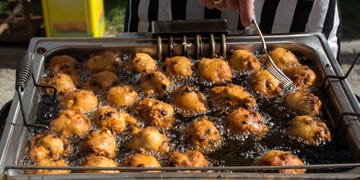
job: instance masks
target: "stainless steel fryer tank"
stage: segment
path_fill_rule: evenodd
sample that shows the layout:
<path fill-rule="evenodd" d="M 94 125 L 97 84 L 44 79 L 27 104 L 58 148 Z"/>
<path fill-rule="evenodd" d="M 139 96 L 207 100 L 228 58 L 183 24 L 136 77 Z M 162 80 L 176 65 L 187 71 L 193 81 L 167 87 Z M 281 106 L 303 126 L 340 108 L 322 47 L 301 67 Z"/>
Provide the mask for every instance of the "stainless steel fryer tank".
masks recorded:
<path fill-rule="evenodd" d="M 322 165 L 307 165 L 303 167 L 308 169 L 325 168 L 350 168 L 350 170 L 334 173 L 312 173 L 301 175 L 293 175 L 261 173 L 251 170 L 257 168 L 252 166 L 198 168 L 207 172 L 197 173 L 177 173 L 179 169 L 163 168 L 161 173 L 133 172 L 124 172 L 117 174 L 97 174 L 75 173 L 68 175 L 24 175 L 21 171 L 27 167 L 22 167 L 20 162 L 23 158 L 28 138 L 29 130 L 24 126 L 18 97 L 15 95 L 0 142 L 0 153 L 1 157 L 0 166 L 0 173 L 5 177 L 11 179 L 29 179 L 46 178 L 63 179 L 86 178 L 111 178 L 115 177 L 130 178 L 156 178 L 160 177 L 179 178 L 192 178 L 196 177 L 215 178 L 222 177 L 235 178 L 239 177 L 248 178 L 326 178 L 342 177 L 347 178 L 360 177 L 360 154 L 360 116 L 360 106 L 346 79 L 342 80 L 326 77 L 330 76 L 343 76 L 340 66 L 331 54 L 328 46 L 322 34 L 312 33 L 310 34 L 280 35 L 265 36 L 270 48 L 284 47 L 307 56 L 312 60 L 318 76 L 324 84 L 322 90 L 328 100 L 329 104 L 324 104 L 328 115 L 334 128 L 342 134 L 346 142 L 347 147 L 352 155 L 354 163 Z M 77 51 L 90 52 L 97 50 L 114 49 L 126 54 L 137 52 L 145 52 L 159 59 L 171 55 L 183 54 L 194 57 L 198 52 L 202 56 L 209 56 L 213 54 L 229 53 L 231 49 L 245 48 L 251 50 L 260 49 L 261 44 L 257 36 L 226 36 L 225 48 L 221 38 L 215 38 L 215 43 L 203 36 L 200 49 L 196 45 L 197 38 L 187 38 L 185 43 L 168 43 L 183 41 L 183 39 L 153 38 L 151 34 L 145 33 L 123 34 L 116 38 L 33 38 L 29 44 L 28 53 L 32 61 L 32 71 L 35 82 L 39 82 L 45 70 L 45 62 L 48 56 L 69 52 L 73 53 Z M 31 77 L 21 95 L 26 117 L 29 121 L 34 121 L 38 109 L 39 97 L 39 89 L 36 89 Z"/>

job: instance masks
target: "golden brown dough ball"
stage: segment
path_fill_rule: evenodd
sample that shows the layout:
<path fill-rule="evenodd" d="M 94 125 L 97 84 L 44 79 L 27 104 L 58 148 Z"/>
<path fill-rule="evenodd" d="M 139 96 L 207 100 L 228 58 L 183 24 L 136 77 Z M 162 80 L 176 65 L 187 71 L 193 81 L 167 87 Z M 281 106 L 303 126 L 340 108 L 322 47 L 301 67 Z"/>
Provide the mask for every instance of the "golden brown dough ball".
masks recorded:
<path fill-rule="evenodd" d="M 238 49 L 238 50 L 233 51 L 229 61 L 229 63 L 234 69 L 238 71 L 255 70 L 259 70 L 261 67 L 260 61 L 256 58 L 254 54 L 247 50 Z"/>
<path fill-rule="evenodd" d="M 115 73 L 114 73 L 110 71 L 103 71 L 99 72 L 90 76 L 88 80 L 85 82 L 86 89 L 96 92 L 102 91 L 100 90 L 106 91 L 113 86 L 117 85 L 119 82 L 119 80 Z"/>
<path fill-rule="evenodd" d="M 57 159 L 64 155 L 66 152 L 66 146 L 62 139 L 58 137 L 54 134 L 42 134 L 44 135 L 36 134 L 32 139 L 30 143 L 30 150 L 29 155 L 30 159 L 36 162 L 42 159 Z"/>
<path fill-rule="evenodd" d="M 192 63 L 189 58 L 188 58 L 184 56 L 173 56 L 175 57 L 167 58 L 166 57 L 165 63 L 166 73 L 171 77 L 188 77 L 192 76 L 193 72 L 192 67 L 193 66 Z"/>
<path fill-rule="evenodd" d="M 322 104 L 319 98 L 313 94 L 309 92 L 301 91 L 297 91 L 299 92 L 293 92 L 286 95 L 284 100 L 285 102 L 285 106 L 290 109 L 290 110 L 295 112 L 299 115 L 306 115 L 315 116 L 319 114 L 320 112 L 321 104 Z"/>
<path fill-rule="evenodd" d="M 109 106 L 100 106 L 96 111 L 94 115 L 96 125 L 102 128 L 106 128 L 110 129 L 113 133 L 118 134 L 122 133 L 125 130 L 127 123 L 133 124 L 137 124 L 137 120 L 127 113 L 122 111 L 118 111 L 116 108 Z"/>
<path fill-rule="evenodd" d="M 286 69 L 284 69 L 284 73 L 292 80 L 296 88 L 302 90 L 311 87 L 314 83 L 316 79 L 316 75 L 312 69 L 305 65 L 300 65 L 302 66 L 296 66 Z"/>
<path fill-rule="evenodd" d="M 208 166 L 208 162 L 204 155 L 201 152 L 197 150 L 189 150 L 184 153 L 178 152 L 178 151 L 170 153 L 170 155 L 168 161 L 168 166 L 175 167 L 204 167 Z"/>
<path fill-rule="evenodd" d="M 200 81 L 205 81 L 212 82 L 216 84 L 219 84 L 231 81 L 232 77 L 232 72 L 230 67 L 226 61 L 222 59 L 218 58 L 214 58 L 210 59 L 206 58 L 202 58 L 199 63 L 198 66 L 199 73 L 200 77 Z"/>
<path fill-rule="evenodd" d="M 272 99 L 278 97 L 282 91 L 282 86 L 281 82 L 277 79 L 267 70 L 258 70 L 251 75 L 249 81 L 249 86 L 257 93 L 269 99 Z"/>
<path fill-rule="evenodd" d="M 80 62 L 79 62 L 74 58 L 70 56 L 66 55 L 60 55 L 58 56 L 53 56 L 50 60 L 49 68 L 52 72 L 57 73 L 57 72 L 61 73 L 70 74 L 78 74 L 82 71 L 81 70 Z"/>
<path fill-rule="evenodd" d="M 42 159 L 36 162 L 36 166 L 54 166 L 63 167 L 67 167 L 69 166 L 68 164 L 65 160 L 61 159 L 57 160 L 49 159 Z M 25 170 L 25 174 L 69 174 L 70 172 L 70 170 L 50 170 L 42 169 L 39 169 L 35 170 Z"/>
<path fill-rule="evenodd" d="M 129 85 L 118 85 L 109 89 L 107 93 L 107 98 L 108 102 L 114 105 L 124 107 L 128 107 L 133 105 L 137 99 L 138 98 L 138 94 L 133 86 Z"/>
<path fill-rule="evenodd" d="M 169 151 L 170 149 L 168 138 L 163 134 L 160 133 L 156 128 L 149 126 L 142 129 L 138 129 L 135 127 L 134 129 L 133 136 L 129 145 L 130 148 L 133 148 L 139 150 L 143 152 L 155 152 L 164 153 Z"/>
<path fill-rule="evenodd" d="M 161 166 L 159 162 L 154 156 L 140 153 L 137 154 L 129 156 L 126 158 L 124 163 L 123 166 L 128 167 L 161 167 Z"/>
<path fill-rule="evenodd" d="M 215 126 L 213 122 L 209 121 L 206 117 L 202 116 L 199 120 L 192 123 L 187 127 L 186 128 L 184 132 L 184 137 L 186 141 L 191 143 L 194 147 L 194 148 L 206 153 L 211 152 L 219 148 L 222 143 L 222 138 L 219 131 Z"/>
<path fill-rule="evenodd" d="M 216 86 L 212 88 L 211 87 L 210 95 L 210 99 L 213 106 L 224 109 L 228 107 L 232 108 L 243 107 L 247 109 L 253 109 L 256 105 L 256 101 L 254 97 L 241 86 L 234 84 L 229 84 L 225 86 Z"/>
<path fill-rule="evenodd" d="M 176 107 L 180 109 L 180 113 L 185 117 L 189 117 L 207 112 L 208 107 L 205 96 L 199 91 L 194 88 L 190 86 L 183 86 L 172 91 L 171 95 L 174 103 Z"/>
<path fill-rule="evenodd" d="M 304 142 L 312 145 L 316 145 L 327 142 L 331 140 L 331 136 L 330 131 L 327 126 L 324 122 L 311 116 L 296 116 L 289 122 L 289 126 L 286 131 L 289 136 L 295 138 L 299 138 L 304 141 Z"/>
<path fill-rule="evenodd" d="M 83 114 L 78 111 L 72 110 L 65 110 L 61 111 L 59 116 L 51 122 L 51 130 L 55 132 L 60 134 L 65 137 L 74 136 L 82 136 L 89 132 L 89 131 L 91 127 L 91 121 L 87 116 Z"/>
<path fill-rule="evenodd" d="M 84 143 L 84 147 L 86 151 L 90 151 L 97 155 L 105 156 L 109 158 L 114 158 L 116 154 L 117 145 L 115 137 L 114 137 L 109 129 L 105 128 L 101 128 L 91 132 L 86 138 L 86 139 Z"/>
<path fill-rule="evenodd" d="M 106 70 L 109 71 L 115 72 L 119 66 L 120 62 L 120 60 L 118 56 L 112 51 L 103 51 L 105 52 L 100 52 L 102 53 L 92 55 L 86 63 L 86 68 L 91 72 L 98 72 Z"/>
<path fill-rule="evenodd" d="M 156 62 L 149 54 L 145 53 L 137 53 L 132 55 L 124 62 L 123 67 L 125 70 L 138 73 L 149 73 L 154 72 L 157 70 L 157 66 Z"/>
<path fill-rule="evenodd" d="M 226 119 L 226 123 L 227 127 L 233 134 L 246 135 L 252 135 L 260 139 L 263 135 L 269 131 L 268 127 L 267 127 L 265 119 L 257 112 L 253 110 L 248 110 L 241 107 L 237 109 L 236 109 L 229 114 Z"/>
<path fill-rule="evenodd" d="M 100 156 L 92 154 L 86 157 L 84 162 L 82 165 L 82 166 L 87 167 L 116 167 L 118 166 L 117 162 L 113 160 L 103 156 Z M 114 170 L 85 170 L 81 172 L 88 173 L 117 173 L 120 171 Z"/>
<path fill-rule="evenodd" d="M 163 73 L 159 72 L 152 72 L 154 73 L 149 73 L 142 76 L 140 82 L 140 87 L 142 91 L 143 92 L 148 95 L 156 95 L 161 97 L 167 94 L 171 85 L 171 82 Z"/>
<path fill-rule="evenodd" d="M 292 66 L 298 65 L 299 63 L 298 59 L 297 58 L 290 50 L 283 48 L 276 48 L 271 51 L 270 52 L 269 54 L 278 68 L 283 69 L 288 68 Z M 266 56 L 265 54 L 264 56 Z M 268 63 L 270 63 L 269 61 Z"/>
<path fill-rule="evenodd" d="M 145 98 L 137 103 L 135 106 L 135 114 L 141 118 L 145 123 L 147 125 L 159 128 L 170 128 L 173 126 L 174 120 L 174 111 L 173 106 L 169 104 L 162 101 L 151 98 Z"/>
<path fill-rule="evenodd" d="M 45 85 L 54 86 L 56 89 L 57 95 L 61 95 L 60 96 L 72 91 L 76 90 L 76 88 L 80 81 L 80 78 L 75 76 L 68 75 L 68 74 L 61 73 L 57 73 L 53 76 L 45 77 L 42 82 L 41 84 Z M 48 93 L 52 93 L 52 90 L 50 89 L 46 89 Z"/>
<path fill-rule="evenodd" d="M 78 110 L 83 113 L 85 113 L 89 112 L 93 110 L 97 107 L 98 103 L 98 99 L 92 91 L 84 90 L 76 90 L 68 93 L 61 97 L 60 102 L 63 107 L 67 109 Z"/>
<path fill-rule="evenodd" d="M 282 151 L 276 150 L 270 150 L 257 160 L 256 165 L 261 166 L 291 166 L 304 165 L 303 161 L 293 154 L 289 152 Z M 305 169 L 281 169 L 276 172 L 290 174 L 303 174 L 305 173 Z"/>

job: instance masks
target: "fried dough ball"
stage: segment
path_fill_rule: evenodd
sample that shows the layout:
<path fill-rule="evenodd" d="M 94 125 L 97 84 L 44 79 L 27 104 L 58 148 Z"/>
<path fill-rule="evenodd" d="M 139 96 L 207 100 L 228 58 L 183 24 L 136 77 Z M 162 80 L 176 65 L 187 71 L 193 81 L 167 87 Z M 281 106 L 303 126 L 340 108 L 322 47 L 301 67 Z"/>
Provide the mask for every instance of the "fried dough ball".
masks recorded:
<path fill-rule="evenodd" d="M 62 159 L 57 160 L 49 159 L 42 159 L 36 162 L 37 167 L 38 166 L 53 166 L 66 167 L 70 166 Z M 39 169 L 35 170 L 25 170 L 25 174 L 69 174 L 70 172 L 70 170 L 50 170 L 42 169 Z"/>
<path fill-rule="evenodd" d="M 140 73 L 151 73 L 156 71 L 157 70 L 157 66 L 156 62 L 149 54 L 145 53 L 137 53 L 132 55 L 124 62 L 123 67 L 124 69 L 128 71 Z"/>
<path fill-rule="evenodd" d="M 49 68 L 52 72 L 57 73 L 57 72 L 61 73 L 70 74 L 78 74 L 82 71 L 81 70 L 80 62 L 79 62 L 74 58 L 70 56 L 66 55 L 60 55 L 58 56 L 53 56 L 50 60 Z"/>
<path fill-rule="evenodd" d="M 103 156 L 100 156 L 92 154 L 86 157 L 84 162 L 82 165 L 82 166 L 87 167 L 116 167 L 118 166 L 117 162 L 113 160 Z M 114 170 L 86 170 L 81 172 L 88 173 L 117 173 L 120 171 Z"/>
<path fill-rule="evenodd" d="M 296 88 L 302 90 L 311 87 L 314 83 L 316 79 L 316 75 L 314 71 L 307 66 L 306 65 L 302 65 L 300 66 L 296 66 L 286 69 L 284 69 L 284 73 L 292 80 Z"/>
<path fill-rule="evenodd" d="M 173 126 L 174 120 L 174 111 L 173 106 L 169 104 L 162 101 L 150 98 L 145 98 L 137 103 L 135 106 L 135 114 L 145 121 L 145 124 L 151 126 L 159 128 L 170 128 Z"/>
<path fill-rule="evenodd" d="M 98 72 L 106 70 L 109 71 L 115 72 L 119 66 L 120 60 L 115 54 L 113 51 L 105 51 L 98 54 L 92 55 L 86 63 L 86 65 L 85 65 L 88 70 L 92 72 Z"/>
<path fill-rule="evenodd" d="M 196 150 L 189 150 L 184 153 L 181 153 L 177 151 L 175 152 L 170 153 L 169 159 L 167 164 L 172 167 L 204 167 L 208 166 L 208 162 L 205 157 L 200 151 Z"/>
<path fill-rule="evenodd" d="M 139 150 L 143 152 L 155 152 L 164 153 L 169 151 L 170 149 L 168 138 L 164 135 L 159 132 L 156 128 L 149 126 L 142 129 L 138 129 L 135 127 L 134 129 L 133 136 L 129 145 L 130 148 L 133 148 Z"/>
<path fill-rule="evenodd" d="M 230 67 L 226 61 L 222 59 L 218 58 L 214 58 L 210 59 L 206 58 L 202 58 L 199 63 L 198 66 L 200 78 L 200 81 L 205 81 L 212 82 L 216 84 L 223 83 L 231 81 L 232 77 L 232 72 Z"/>
<path fill-rule="evenodd" d="M 324 122 L 311 116 L 296 116 L 289 122 L 289 126 L 286 131 L 288 135 L 294 138 L 298 138 L 302 139 L 306 143 L 313 145 L 317 145 L 321 143 L 327 142 L 331 140 L 331 136 L 330 131 L 327 126 Z"/>
<path fill-rule="evenodd" d="M 282 48 L 276 48 L 271 51 L 270 52 L 269 54 L 274 62 L 277 66 L 278 68 L 283 69 L 300 64 L 297 58 L 290 50 Z M 265 54 L 264 56 L 266 56 Z"/>
<path fill-rule="evenodd" d="M 76 90 L 68 93 L 61 97 L 60 101 L 63 107 L 64 107 L 67 109 L 78 110 L 83 113 L 85 113 L 89 112 L 93 110 L 97 107 L 98 103 L 98 99 L 92 91 L 84 90 Z"/>
<path fill-rule="evenodd" d="M 256 58 L 254 54 L 247 50 L 238 49 L 233 52 L 230 58 L 229 63 L 234 69 L 238 71 L 255 70 L 259 70 L 261 67 L 260 61 Z"/>
<path fill-rule="evenodd" d="M 270 150 L 257 160 L 256 165 L 261 166 L 289 166 L 304 165 L 303 161 L 293 154 L 289 152 L 282 151 L 276 150 Z M 303 174 L 305 173 L 305 169 L 281 169 L 276 172 L 290 174 Z"/>
<path fill-rule="evenodd" d="M 103 71 L 99 72 L 90 76 L 86 83 L 85 82 L 86 89 L 94 91 L 94 92 L 98 92 L 102 90 L 106 91 L 113 86 L 117 85 L 119 82 L 119 80 L 115 73 L 114 73 L 110 71 Z"/>
<path fill-rule="evenodd" d="M 91 132 L 87 137 L 84 143 L 84 145 L 85 149 L 90 151 L 97 155 L 105 156 L 109 158 L 114 158 L 116 154 L 117 145 L 115 137 L 114 137 L 109 129 L 105 128 L 101 128 Z"/>
<path fill-rule="evenodd" d="M 266 133 L 269 131 L 268 127 L 267 127 L 265 119 L 257 112 L 253 110 L 248 110 L 241 107 L 237 109 L 236 109 L 229 114 L 226 119 L 226 123 L 227 127 L 232 133 L 242 135 L 252 135 L 258 138 L 260 138 Z"/>
<path fill-rule="evenodd" d="M 185 117 L 190 117 L 197 114 L 202 114 L 206 112 L 207 112 L 208 106 L 206 102 L 205 96 L 194 88 L 190 86 L 183 86 L 172 91 L 171 96 L 172 94 L 173 102 L 176 107 L 180 109 L 180 113 Z"/>
<path fill-rule="evenodd" d="M 189 77 L 193 75 L 192 64 L 188 57 L 182 56 L 173 56 L 175 57 L 167 58 L 166 57 L 165 63 L 166 73 L 171 77 Z"/>
<path fill-rule="evenodd" d="M 30 159 L 36 162 L 43 159 L 57 159 L 64 155 L 66 152 L 66 146 L 64 142 L 58 137 L 54 134 L 42 134 L 44 135 L 36 134 L 32 139 L 30 143 L 30 150 L 29 155 Z"/>
<path fill-rule="evenodd" d="M 320 112 L 321 104 L 322 104 L 319 98 L 310 92 L 299 91 L 297 92 L 293 92 L 286 95 L 284 100 L 285 102 L 285 106 L 299 115 L 306 115 L 315 116 L 319 114 Z"/>
<path fill-rule="evenodd" d="M 184 132 L 184 137 L 186 141 L 191 143 L 194 147 L 194 148 L 206 153 L 211 152 L 219 148 L 222 143 L 222 138 L 219 131 L 215 126 L 213 122 L 209 121 L 206 117 L 202 116 L 199 120 L 192 123 L 187 127 L 186 128 Z"/>
<path fill-rule="evenodd" d="M 57 73 L 53 76 L 45 77 L 41 84 L 45 85 L 54 86 L 56 89 L 57 95 L 59 95 L 61 96 L 69 92 L 76 90 L 76 88 L 80 81 L 80 78 L 76 76 L 72 76 L 67 74 L 61 73 Z M 48 89 L 46 89 L 48 93 L 52 93 L 52 90 Z"/>
<path fill-rule="evenodd" d="M 51 122 L 51 130 L 57 133 L 60 133 L 62 136 L 67 137 L 75 135 L 80 137 L 84 135 L 90 131 L 91 125 L 91 121 L 87 116 L 83 114 L 78 111 L 72 110 L 64 110 L 62 111 L 61 111 L 59 116 Z"/>
<path fill-rule="evenodd" d="M 154 156 L 150 155 L 143 154 L 141 153 L 137 153 L 139 154 L 132 155 L 127 157 L 123 165 L 123 166 L 128 167 L 161 167 L 160 163 L 159 162 Z"/>
<path fill-rule="evenodd" d="M 282 86 L 281 82 L 277 79 L 267 70 L 258 70 L 251 75 L 249 81 L 249 85 L 255 92 L 260 94 L 269 99 L 271 99 L 275 98 L 279 96 L 282 90 Z"/>
<path fill-rule="evenodd" d="M 210 99 L 213 106 L 224 109 L 227 107 L 235 108 L 239 107 L 243 107 L 247 109 L 253 109 L 256 105 L 256 101 L 252 95 L 248 92 L 241 86 L 234 84 L 229 84 L 225 86 L 216 86 L 212 88 L 211 87 L 210 95 Z"/>
<path fill-rule="evenodd" d="M 96 125 L 102 128 L 106 128 L 110 129 L 113 133 L 118 134 L 122 133 L 125 130 L 127 123 L 133 124 L 137 125 L 137 120 L 127 113 L 122 111 L 118 111 L 116 108 L 109 106 L 100 106 L 96 111 L 94 115 Z"/>
<path fill-rule="evenodd" d="M 171 82 L 163 73 L 159 72 L 152 72 L 154 73 L 149 73 L 142 76 L 140 82 L 140 87 L 143 92 L 148 95 L 157 95 L 161 97 L 167 94 L 169 90 L 171 83 Z"/>
<path fill-rule="evenodd" d="M 129 85 L 118 85 L 109 89 L 107 93 L 107 101 L 114 105 L 124 107 L 128 107 L 133 105 L 137 99 L 138 98 L 138 94 L 133 86 Z"/>

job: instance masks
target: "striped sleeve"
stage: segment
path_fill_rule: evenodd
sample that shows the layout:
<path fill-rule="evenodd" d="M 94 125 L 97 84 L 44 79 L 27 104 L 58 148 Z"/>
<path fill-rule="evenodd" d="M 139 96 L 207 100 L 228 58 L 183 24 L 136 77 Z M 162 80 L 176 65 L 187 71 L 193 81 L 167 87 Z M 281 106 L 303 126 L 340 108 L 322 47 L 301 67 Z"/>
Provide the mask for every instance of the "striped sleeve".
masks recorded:
<path fill-rule="evenodd" d="M 271 33 L 275 17 L 280 0 L 265 0 L 265 2 L 264 2 L 261 14 L 260 27 L 263 33 Z"/>
<path fill-rule="evenodd" d="M 338 58 L 338 55 L 340 51 L 340 26 L 340 19 L 338 9 L 338 5 L 335 1 L 334 5 L 329 6 L 330 13 L 328 12 L 326 17 L 324 27 L 323 32 L 325 35 L 327 37 L 330 48 L 335 58 Z M 331 12 L 332 10 L 333 12 L 333 13 Z M 330 26 L 329 27 L 329 28 L 326 27 Z M 331 7 L 331 11 L 330 9 Z"/>
<path fill-rule="evenodd" d="M 150 26 L 148 17 L 149 11 L 150 0 L 139 0 L 139 6 L 137 10 L 137 15 L 138 13 L 139 20 L 136 31 L 134 32 L 144 32 L 148 31 L 148 30 Z"/>
<path fill-rule="evenodd" d="M 294 11 L 293 19 L 297 20 L 296 21 L 292 21 L 290 28 L 290 32 L 304 32 L 305 30 L 306 25 L 308 22 L 310 13 L 313 7 L 314 3 L 314 1 L 297 1 L 295 10 Z"/>
<path fill-rule="evenodd" d="M 138 28 L 138 26 L 139 18 L 137 13 L 139 6 L 139 4 L 140 0 L 128 0 L 127 3 L 127 7 L 125 19 L 124 31 L 127 32 L 136 32 Z"/>
<path fill-rule="evenodd" d="M 293 21 L 293 19 L 294 13 L 296 8 L 297 0 L 290 0 L 284 1 L 284 0 L 279 2 L 276 13 L 274 18 L 273 25 L 271 32 L 272 33 L 281 33 L 288 32 L 290 31 L 290 27 Z"/>

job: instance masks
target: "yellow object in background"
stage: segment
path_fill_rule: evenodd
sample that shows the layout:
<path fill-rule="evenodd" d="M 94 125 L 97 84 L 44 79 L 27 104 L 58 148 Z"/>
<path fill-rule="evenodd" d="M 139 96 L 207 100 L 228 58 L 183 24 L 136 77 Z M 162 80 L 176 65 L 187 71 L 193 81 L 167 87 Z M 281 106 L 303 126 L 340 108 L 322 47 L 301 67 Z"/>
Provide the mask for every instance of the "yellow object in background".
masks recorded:
<path fill-rule="evenodd" d="M 103 4 L 103 0 L 42 0 L 42 6 L 45 25 L 46 35 L 49 37 L 99 37 L 103 36 L 105 28 L 104 11 Z"/>

